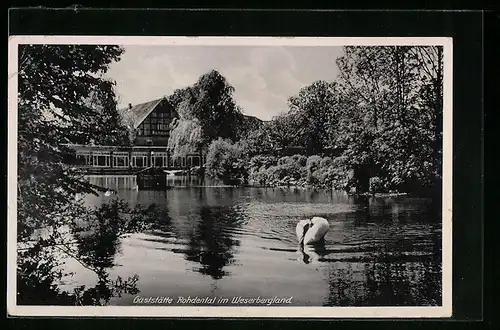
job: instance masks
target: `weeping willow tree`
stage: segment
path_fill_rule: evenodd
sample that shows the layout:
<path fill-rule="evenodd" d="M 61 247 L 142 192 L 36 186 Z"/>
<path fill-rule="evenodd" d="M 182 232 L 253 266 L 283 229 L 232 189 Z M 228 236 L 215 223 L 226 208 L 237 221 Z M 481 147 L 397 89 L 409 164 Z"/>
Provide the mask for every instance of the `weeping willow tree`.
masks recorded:
<path fill-rule="evenodd" d="M 202 127 L 197 119 L 176 119 L 172 124 L 173 128 L 170 133 L 168 144 L 174 158 L 181 157 L 190 154 L 196 153 L 201 151 L 203 146 L 202 131 Z"/>

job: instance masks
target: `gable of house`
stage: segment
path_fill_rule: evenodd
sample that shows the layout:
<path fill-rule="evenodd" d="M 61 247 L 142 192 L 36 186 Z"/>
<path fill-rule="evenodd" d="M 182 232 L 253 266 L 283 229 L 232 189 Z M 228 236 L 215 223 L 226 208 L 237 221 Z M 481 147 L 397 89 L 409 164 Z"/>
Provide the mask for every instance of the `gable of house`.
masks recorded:
<path fill-rule="evenodd" d="M 173 118 L 177 117 L 177 112 L 165 98 L 161 98 L 155 100 L 131 106 L 128 109 L 122 110 L 125 119 L 130 129 L 135 130 L 135 136 L 134 145 L 147 145 L 166 146 L 168 142 L 169 128 Z"/>
<path fill-rule="evenodd" d="M 139 126 L 164 99 L 163 97 L 158 99 L 147 102 L 135 105 L 129 105 L 129 107 L 121 110 L 125 118 L 125 119 L 132 129 L 137 129 Z"/>

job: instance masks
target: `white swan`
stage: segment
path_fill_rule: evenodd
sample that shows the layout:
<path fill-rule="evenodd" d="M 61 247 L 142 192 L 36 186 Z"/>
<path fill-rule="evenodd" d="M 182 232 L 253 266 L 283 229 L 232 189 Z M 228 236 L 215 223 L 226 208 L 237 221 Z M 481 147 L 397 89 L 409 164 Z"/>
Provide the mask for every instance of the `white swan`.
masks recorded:
<path fill-rule="evenodd" d="M 297 238 L 300 244 L 304 244 L 304 245 L 317 243 L 323 239 L 329 229 L 329 222 L 324 218 L 318 217 L 314 217 L 309 220 L 302 220 L 297 224 L 296 229 Z"/>

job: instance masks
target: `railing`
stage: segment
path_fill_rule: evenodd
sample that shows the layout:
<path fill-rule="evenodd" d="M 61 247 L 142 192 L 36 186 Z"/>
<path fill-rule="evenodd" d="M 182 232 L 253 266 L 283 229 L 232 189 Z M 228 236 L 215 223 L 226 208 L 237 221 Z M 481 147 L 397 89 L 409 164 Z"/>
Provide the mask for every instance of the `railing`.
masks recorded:
<path fill-rule="evenodd" d="M 128 174 L 136 172 L 143 169 L 155 168 L 169 170 L 187 170 L 193 167 L 205 166 L 206 161 L 206 157 L 198 154 L 192 154 L 181 157 L 172 157 L 166 146 L 134 146 L 130 147 L 120 146 L 104 146 L 100 145 L 96 146 L 84 145 L 65 145 L 76 151 L 76 163 L 72 160 L 68 160 L 73 165 L 86 170 L 90 173 L 101 174 L 111 173 L 112 174 Z"/>

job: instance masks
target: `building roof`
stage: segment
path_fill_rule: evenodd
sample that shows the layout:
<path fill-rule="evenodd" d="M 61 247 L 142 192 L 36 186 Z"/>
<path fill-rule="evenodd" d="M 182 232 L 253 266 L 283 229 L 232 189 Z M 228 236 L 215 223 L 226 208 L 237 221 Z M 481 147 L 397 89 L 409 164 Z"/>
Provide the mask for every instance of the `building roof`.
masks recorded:
<path fill-rule="evenodd" d="M 260 122 L 264 122 L 263 120 L 257 117 L 256 116 L 243 114 L 243 118 L 244 117 L 248 120 L 252 120 Z"/>
<path fill-rule="evenodd" d="M 130 108 L 122 109 L 123 114 L 124 114 L 134 129 L 138 127 L 147 117 L 158 105 L 164 98 L 160 98 L 155 100 L 135 105 Z"/>
<path fill-rule="evenodd" d="M 163 97 L 158 99 L 135 105 L 130 108 L 128 107 L 120 110 L 123 114 L 132 128 L 136 129 L 147 117 L 165 98 Z M 243 115 L 243 117 L 247 122 L 252 123 L 261 123 L 264 121 L 259 118 L 254 116 L 248 115 Z"/>

